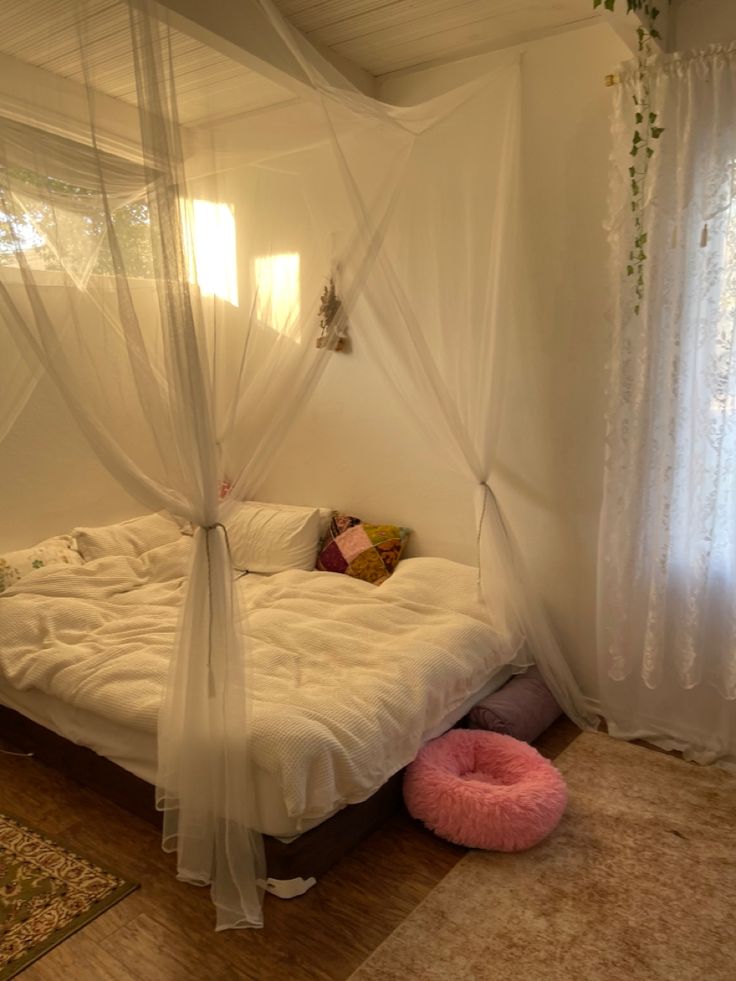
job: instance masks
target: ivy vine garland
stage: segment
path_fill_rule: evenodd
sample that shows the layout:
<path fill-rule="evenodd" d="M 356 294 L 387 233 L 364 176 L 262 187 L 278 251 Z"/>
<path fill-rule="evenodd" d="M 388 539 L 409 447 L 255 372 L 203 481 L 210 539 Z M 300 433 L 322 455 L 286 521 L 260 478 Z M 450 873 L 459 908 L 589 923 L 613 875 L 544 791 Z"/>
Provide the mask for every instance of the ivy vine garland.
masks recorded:
<path fill-rule="evenodd" d="M 631 207 L 634 217 L 634 240 L 628 256 L 627 275 L 635 278 L 635 315 L 639 315 L 645 294 L 644 279 L 644 267 L 647 257 L 646 251 L 647 235 L 644 224 L 644 201 L 650 161 L 655 152 L 654 144 L 661 136 L 665 129 L 657 125 L 658 113 L 651 106 L 651 90 L 647 63 L 653 41 L 662 37 L 655 24 L 661 11 L 649 0 L 626 0 L 628 13 L 633 12 L 643 14 L 648 24 L 637 29 L 638 47 L 637 91 L 633 94 L 634 112 L 634 129 L 630 154 L 634 160 L 629 169 L 631 196 Z M 593 0 L 593 8 L 603 7 L 611 12 L 615 9 L 616 0 Z"/>

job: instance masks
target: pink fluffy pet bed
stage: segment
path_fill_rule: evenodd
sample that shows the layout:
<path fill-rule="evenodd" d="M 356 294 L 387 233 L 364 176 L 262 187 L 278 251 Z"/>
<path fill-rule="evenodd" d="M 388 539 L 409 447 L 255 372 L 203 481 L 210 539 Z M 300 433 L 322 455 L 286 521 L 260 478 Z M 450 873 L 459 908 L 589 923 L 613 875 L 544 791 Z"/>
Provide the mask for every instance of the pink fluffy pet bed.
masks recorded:
<path fill-rule="evenodd" d="M 466 847 L 508 852 L 519 851 L 532 847 L 551 833 L 561 819 L 567 803 L 567 790 L 564 780 L 556 768 L 529 745 L 510 736 L 485 731 L 454 729 L 424 746 L 413 763 L 405 770 L 404 797 L 409 813 L 443 838 Z"/>

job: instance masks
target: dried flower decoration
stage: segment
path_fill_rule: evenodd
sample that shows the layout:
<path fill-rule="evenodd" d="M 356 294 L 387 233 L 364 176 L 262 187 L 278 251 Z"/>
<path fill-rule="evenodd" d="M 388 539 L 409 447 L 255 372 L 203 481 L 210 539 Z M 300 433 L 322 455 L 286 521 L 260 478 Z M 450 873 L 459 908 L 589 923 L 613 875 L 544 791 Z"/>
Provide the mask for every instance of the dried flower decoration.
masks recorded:
<path fill-rule="evenodd" d="M 321 293 L 319 312 L 321 333 L 317 340 L 317 347 L 338 351 L 348 351 L 348 340 L 347 335 L 348 327 L 347 318 L 341 301 L 336 292 L 334 277 L 332 275 Z"/>

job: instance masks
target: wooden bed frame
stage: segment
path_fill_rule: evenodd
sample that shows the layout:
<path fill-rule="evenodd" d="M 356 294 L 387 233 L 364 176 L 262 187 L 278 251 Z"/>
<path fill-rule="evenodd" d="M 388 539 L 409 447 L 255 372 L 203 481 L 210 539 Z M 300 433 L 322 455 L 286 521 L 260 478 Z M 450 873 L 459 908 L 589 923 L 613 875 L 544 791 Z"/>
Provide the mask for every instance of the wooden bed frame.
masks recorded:
<path fill-rule="evenodd" d="M 0 705 L 0 738 L 11 746 L 38 759 L 140 818 L 158 827 L 162 825 L 162 814 L 155 809 L 153 786 L 88 748 L 75 744 L 13 710 Z M 364 802 L 344 808 L 318 826 L 287 843 L 264 834 L 269 879 L 284 880 L 318 878 L 402 806 L 401 788 L 403 775 L 401 770 Z"/>

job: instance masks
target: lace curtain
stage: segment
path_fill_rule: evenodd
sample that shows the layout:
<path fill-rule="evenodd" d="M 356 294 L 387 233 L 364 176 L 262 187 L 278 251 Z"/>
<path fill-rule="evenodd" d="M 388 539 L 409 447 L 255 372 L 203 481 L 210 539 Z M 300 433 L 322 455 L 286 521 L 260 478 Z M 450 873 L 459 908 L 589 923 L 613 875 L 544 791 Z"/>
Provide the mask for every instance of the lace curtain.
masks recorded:
<path fill-rule="evenodd" d="M 633 279 L 625 274 L 633 229 L 628 189 L 634 96 L 640 95 L 640 80 L 635 67 L 624 73 L 614 109 L 616 155 L 613 182 L 611 240 L 613 246 L 615 314 L 608 387 L 608 432 L 599 556 L 599 656 L 602 706 L 611 731 L 626 738 L 647 736 L 702 761 L 736 759 L 736 45 L 700 53 L 659 58 L 650 65 L 651 102 L 665 131 L 656 145 L 644 191 L 646 233 L 645 296 L 639 317 L 634 312 Z"/>

